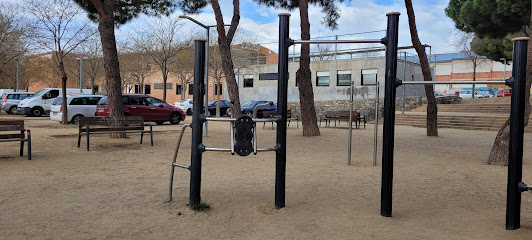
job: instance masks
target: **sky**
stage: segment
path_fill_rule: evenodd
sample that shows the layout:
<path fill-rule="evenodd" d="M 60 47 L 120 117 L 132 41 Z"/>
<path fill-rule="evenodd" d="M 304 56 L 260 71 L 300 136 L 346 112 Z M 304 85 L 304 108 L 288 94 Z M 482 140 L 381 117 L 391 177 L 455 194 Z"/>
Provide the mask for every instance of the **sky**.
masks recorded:
<path fill-rule="evenodd" d="M 311 38 L 366 32 L 386 29 L 386 12 L 400 12 L 399 46 L 412 46 L 404 0 L 351 0 L 339 4 L 340 12 L 340 18 L 338 22 L 338 28 L 334 30 L 328 28 L 321 24 L 324 15 L 319 7 L 310 5 L 309 11 L 311 30 Z M 240 7 L 241 17 L 239 27 L 248 35 L 253 35 L 254 41 L 271 44 L 261 44 L 277 52 L 278 30 L 278 13 L 291 12 L 290 23 L 290 37 L 295 40 L 300 38 L 299 10 L 289 11 L 282 9 L 269 8 L 258 4 L 251 0 L 240 0 Z M 432 53 L 448 53 L 457 51 L 452 43 L 452 33 L 456 31 L 452 20 L 446 16 L 444 11 L 448 4 L 449 0 L 412 0 L 415 13 L 418 32 L 421 42 L 430 45 Z M 206 7 L 200 14 L 190 16 L 207 25 L 212 25 L 216 24 L 211 5 Z M 220 1 L 225 23 L 229 25 L 233 10 L 232 1 L 228 0 Z M 338 37 L 340 39 L 379 39 L 385 36 L 385 31 L 371 34 L 362 34 Z M 368 47 L 353 44 L 340 47 L 346 49 Z M 143 21 L 139 18 L 136 22 Z"/>
<path fill-rule="evenodd" d="M 338 4 L 340 11 L 340 17 L 338 21 L 338 28 L 334 30 L 328 28 L 321 24 L 324 15 L 319 7 L 311 5 L 309 11 L 311 30 L 311 38 L 316 38 L 330 36 L 342 35 L 382 30 L 386 30 L 386 12 L 400 12 L 399 29 L 399 46 L 412 46 L 404 0 L 347 0 Z M 240 9 L 241 17 L 239 26 L 242 38 L 246 41 L 252 41 L 277 52 L 278 30 L 278 13 L 291 12 L 289 34 L 292 39 L 300 39 L 299 10 L 289 11 L 282 9 L 269 8 L 258 4 L 251 0 L 240 0 Z M 432 54 L 455 52 L 459 51 L 453 46 L 453 36 L 456 31 L 453 21 L 445 15 L 444 9 L 447 7 L 449 0 L 412 0 L 415 13 L 418 33 L 422 43 L 430 45 Z M 116 36 L 118 40 L 127 40 L 140 27 L 152 17 L 140 16 L 116 30 Z M 210 4 L 198 14 L 190 16 L 207 25 L 215 25 L 216 23 L 212 8 Z M 337 39 L 379 39 L 385 36 L 385 31 L 371 33 L 342 36 Z M 225 23 L 229 24 L 232 16 L 233 8 L 231 0 L 220 0 Z M 204 35 L 203 29 L 187 20 L 183 20 L 182 33 L 189 33 L 193 32 L 197 35 Z M 338 46 L 339 49 L 348 49 L 369 47 L 353 44 Z M 0 2 L 19 2 L 19 0 L 0 0 Z M 173 13 L 174 17 L 183 14 L 178 11 Z M 214 27 L 211 31 L 215 31 Z"/>

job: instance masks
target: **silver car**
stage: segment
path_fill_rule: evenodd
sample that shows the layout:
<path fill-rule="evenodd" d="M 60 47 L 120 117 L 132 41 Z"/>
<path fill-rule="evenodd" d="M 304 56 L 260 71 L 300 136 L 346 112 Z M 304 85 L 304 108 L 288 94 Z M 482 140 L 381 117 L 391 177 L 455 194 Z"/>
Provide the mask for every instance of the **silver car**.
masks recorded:
<path fill-rule="evenodd" d="M 9 93 L 4 93 L 1 98 L 1 109 L 5 111 L 9 114 L 17 114 L 17 106 L 19 102 L 34 95 L 34 93 L 26 92 L 13 92 Z"/>

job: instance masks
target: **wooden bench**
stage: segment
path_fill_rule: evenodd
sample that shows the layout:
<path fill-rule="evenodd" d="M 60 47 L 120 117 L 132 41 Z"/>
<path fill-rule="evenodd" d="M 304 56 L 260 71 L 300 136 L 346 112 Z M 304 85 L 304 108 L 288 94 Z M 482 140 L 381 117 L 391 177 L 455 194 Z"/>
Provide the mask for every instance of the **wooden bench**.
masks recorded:
<path fill-rule="evenodd" d="M 6 121 L 0 121 L 0 132 L 9 132 L 11 133 L 0 134 L 0 142 L 5 142 L 20 141 L 20 156 L 23 156 L 24 142 L 28 143 L 27 153 L 28 157 L 28 160 L 31 160 L 31 132 L 29 129 L 25 129 L 23 120 L 8 120 Z M 18 133 L 12 133 L 16 131 Z M 26 134 L 27 131 L 27 136 Z"/>
<path fill-rule="evenodd" d="M 268 111 L 264 111 L 263 114 L 263 118 L 274 118 L 278 115 L 277 110 L 270 110 Z M 287 110 L 287 115 L 288 127 L 293 119 L 294 120 L 297 122 L 297 129 L 299 125 L 299 119 L 296 115 L 296 117 L 293 117 L 290 109 Z M 266 122 L 264 122 L 263 125 L 263 129 L 264 129 Z M 274 123 L 273 121 L 272 124 L 272 130 L 274 125 Z"/>
<path fill-rule="evenodd" d="M 335 126 L 336 128 L 336 121 L 340 122 L 343 121 L 349 122 L 349 115 L 350 115 L 349 111 L 327 111 L 320 119 L 320 126 L 321 128 L 321 121 L 325 121 L 326 126 L 330 126 L 330 121 L 334 119 Z M 366 128 L 366 121 L 365 116 L 362 116 L 359 112 L 355 111 L 353 111 L 353 118 L 352 118 L 355 123 L 355 128 L 359 128 L 360 127 L 362 122 L 364 123 L 364 128 Z"/>
<path fill-rule="evenodd" d="M 81 117 L 79 121 L 78 146 L 79 149 L 81 141 L 81 137 L 84 133 L 86 135 L 87 145 L 87 151 L 89 151 L 90 134 L 95 134 L 123 133 L 141 133 L 140 144 L 142 144 L 143 140 L 144 133 L 149 131 L 145 131 L 145 126 L 149 126 L 150 130 L 149 129 L 151 144 L 153 147 L 153 130 L 152 125 L 148 125 L 144 123 L 143 117 L 137 116 L 125 116 L 123 117 Z"/>

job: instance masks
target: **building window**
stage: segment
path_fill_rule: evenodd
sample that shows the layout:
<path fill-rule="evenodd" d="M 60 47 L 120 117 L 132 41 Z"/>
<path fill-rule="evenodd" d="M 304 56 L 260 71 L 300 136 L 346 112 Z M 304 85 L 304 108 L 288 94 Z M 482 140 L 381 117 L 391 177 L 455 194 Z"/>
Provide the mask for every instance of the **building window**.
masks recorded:
<path fill-rule="evenodd" d="M 362 72 L 361 85 L 376 85 L 377 79 L 377 69 L 362 69 Z"/>
<path fill-rule="evenodd" d="M 154 89 L 159 89 L 163 90 L 165 85 L 165 84 L 161 83 L 155 83 L 154 85 Z M 167 90 L 171 90 L 172 88 L 172 84 L 170 83 L 166 83 L 166 91 Z"/>
<path fill-rule="evenodd" d="M 93 90 L 94 94 L 98 93 L 99 89 L 99 86 L 97 85 L 95 85 Z"/>
<path fill-rule="evenodd" d="M 329 86 L 330 79 L 329 72 L 330 71 L 323 71 L 321 72 L 316 72 L 316 86 Z"/>
<path fill-rule="evenodd" d="M 182 85 L 180 84 L 176 84 L 176 95 L 181 95 L 182 93 Z"/>
<path fill-rule="evenodd" d="M 144 94 L 148 94 L 147 95 L 151 94 L 151 85 L 149 84 L 145 84 Z"/>
<path fill-rule="evenodd" d="M 188 93 L 189 95 L 193 95 L 193 84 L 192 83 L 188 85 Z"/>
<path fill-rule="evenodd" d="M 222 95 L 222 85 L 221 83 L 217 84 L 215 82 L 214 87 L 214 95 Z"/>
<path fill-rule="evenodd" d="M 278 73 L 262 73 L 260 74 L 259 75 L 259 80 L 278 80 Z"/>
<path fill-rule="evenodd" d="M 351 71 L 349 70 L 342 70 L 337 72 L 337 86 L 350 86 L 351 84 Z"/>
<path fill-rule="evenodd" d="M 250 87 L 252 88 L 253 86 L 253 75 L 243 75 L 243 87 L 247 88 Z"/>
<path fill-rule="evenodd" d="M 135 90 L 133 91 L 137 94 L 141 93 L 140 92 L 140 85 L 134 85 Z"/>

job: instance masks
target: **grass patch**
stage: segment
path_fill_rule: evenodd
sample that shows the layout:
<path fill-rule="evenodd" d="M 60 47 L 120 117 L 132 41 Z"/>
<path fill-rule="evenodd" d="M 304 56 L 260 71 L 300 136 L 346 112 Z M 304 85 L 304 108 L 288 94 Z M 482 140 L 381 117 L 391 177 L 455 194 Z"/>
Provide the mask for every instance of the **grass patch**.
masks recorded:
<path fill-rule="evenodd" d="M 209 204 L 206 202 L 202 200 L 200 203 L 194 206 L 193 206 L 192 210 L 196 211 L 197 212 L 205 212 L 210 210 L 211 208 L 210 204 Z"/>

